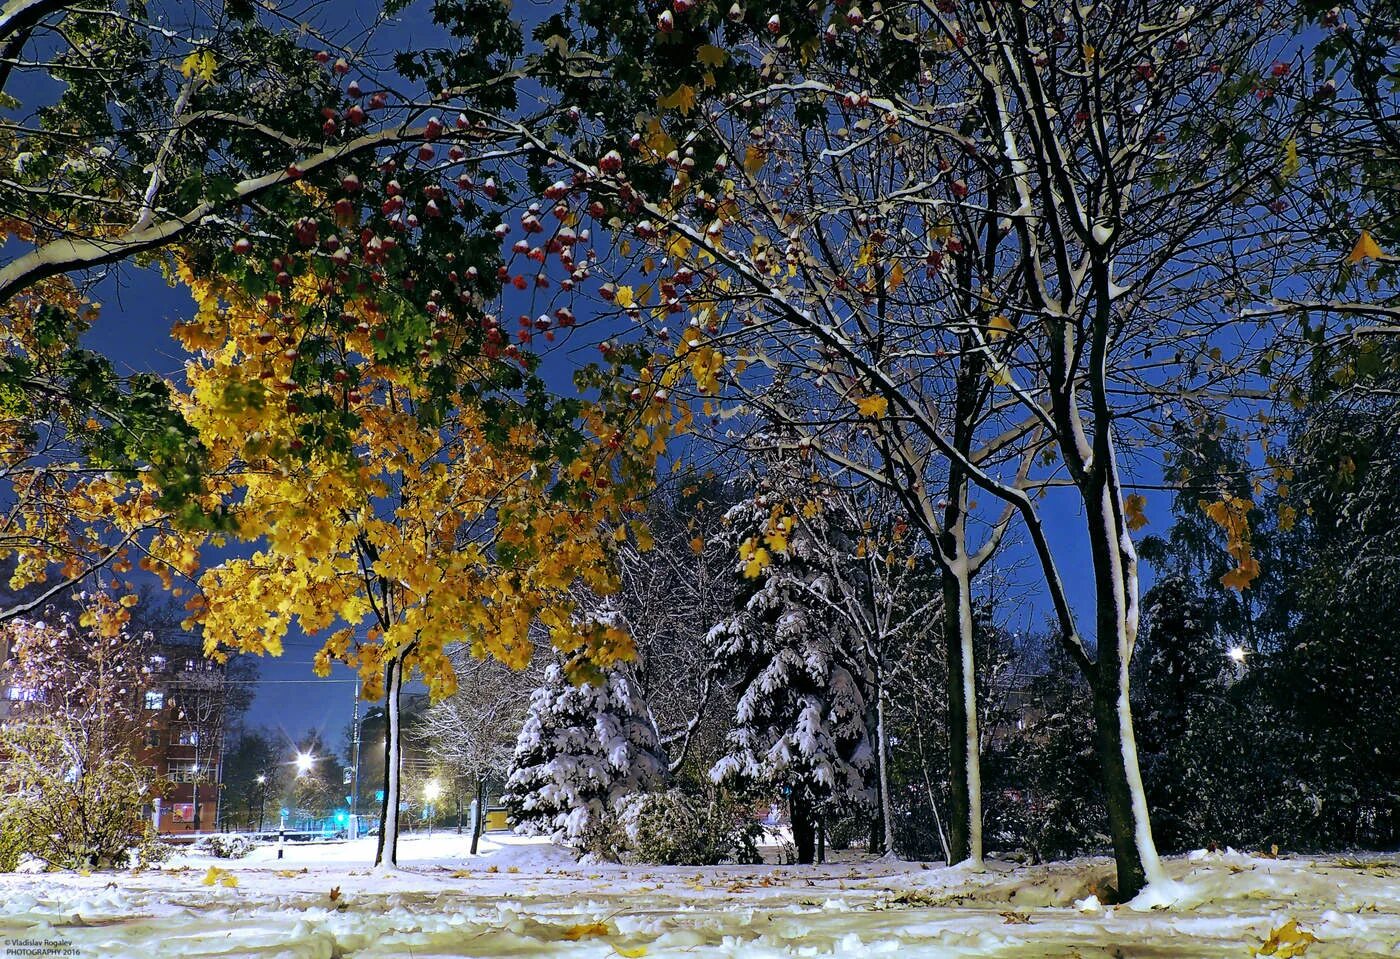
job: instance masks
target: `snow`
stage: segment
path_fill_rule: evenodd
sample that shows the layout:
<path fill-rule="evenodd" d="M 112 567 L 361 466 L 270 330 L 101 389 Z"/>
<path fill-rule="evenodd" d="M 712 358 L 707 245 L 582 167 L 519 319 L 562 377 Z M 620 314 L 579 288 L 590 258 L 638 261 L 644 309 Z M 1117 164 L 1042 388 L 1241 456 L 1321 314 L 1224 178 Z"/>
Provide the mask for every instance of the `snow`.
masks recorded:
<path fill-rule="evenodd" d="M 960 957 L 1241 957 L 1291 918 L 1318 938 L 1306 957 L 1400 956 L 1400 861 L 1382 856 L 1263 858 L 1230 851 L 1165 859 L 1174 894 L 1170 903 L 1140 899 L 1122 907 L 1104 904 L 1113 866 L 1107 859 L 1085 859 L 1045 866 L 1017 866 L 990 858 L 981 870 L 854 857 L 825 866 L 620 867 L 576 864 L 571 853 L 546 841 L 492 834 L 483 839 L 480 856 L 468 856 L 469 837 L 449 832 L 400 838 L 400 871 L 373 876 L 374 840 L 289 847 L 279 863 L 271 846 L 233 862 L 192 854 L 145 872 L 0 876 L 0 940 L 58 940 L 76 956 L 121 959 L 218 956 L 299 959 L 474 956 L 610 956 L 701 957 L 882 956 L 936 959 Z M 229 870 L 237 886 L 202 884 L 210 865 Z"/>

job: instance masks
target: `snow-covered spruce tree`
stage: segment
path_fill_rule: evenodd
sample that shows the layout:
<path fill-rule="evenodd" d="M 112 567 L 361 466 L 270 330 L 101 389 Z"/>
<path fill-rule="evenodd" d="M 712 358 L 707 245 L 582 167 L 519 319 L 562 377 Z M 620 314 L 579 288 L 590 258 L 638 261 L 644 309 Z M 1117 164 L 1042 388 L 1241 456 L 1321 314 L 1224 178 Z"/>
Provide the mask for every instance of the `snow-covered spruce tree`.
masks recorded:
<path fill-rule="evenodd" d="M 625 668 L 611 669 L 598 680 L 573 685 L 557 663 L 547 668 L 543 685 L 534 692 L 509 771 L 504 798 L 512 824 L 523 835 L 547 835 L 555 842 L 581 848 L 605 825 L 608 816 L 628 796 L 664 789 L 669 765 L 643 697 Z"/>
<path fill-rule="evenodd" d="M 833 533 L 811 490 L 806 491 L 806 502 L 780 495 L 769 480 L 750 498 L 729 509 L 721 536 L 738 555 L 741 578 L 737 612 L 714 626 L 707 637 L 717 668 L 734 684 L 738 702 L 727 753 L 712 767 L 711 778 L 717 784 L 780 790 L 786 794 L 799 863 L 814 862 L 817 824 L 823 806 L 838 802 L 869 802 L 868 779 L 874 762 L 865 721 L 865 698 L 856 677 L 861 673 L 858 642 L 831 602 L 835 587 L 818 550 L 819 538 Z"/>

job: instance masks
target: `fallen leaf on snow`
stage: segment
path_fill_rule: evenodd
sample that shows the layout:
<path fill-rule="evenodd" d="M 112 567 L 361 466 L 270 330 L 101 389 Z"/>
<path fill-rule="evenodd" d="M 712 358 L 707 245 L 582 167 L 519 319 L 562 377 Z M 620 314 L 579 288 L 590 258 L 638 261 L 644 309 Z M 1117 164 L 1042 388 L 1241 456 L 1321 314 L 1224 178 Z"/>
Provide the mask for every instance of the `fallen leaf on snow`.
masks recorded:
<path fill-rule="evenodd" d="M 227 887 L 236 887 L 238 883 L 237 877 L 231 874 L 228 870 L 222 869 L 216 866 L 211 866 L 201 881 L 203 885 L 212 886 L 217 883 Z"/>
<path fill-rule="evenodd" d="M 593 938 L 609 935 L 609 928 L 604 922 L 591 922 L 572 925 L 564 929 L 561 938 L 567 941 L 578 941 L 588 938 Z"/>
<path fill-rule="evenodd" d="M 1250 954 L 1254 956 L 1273 956 L 1279 959 L 1291 959 L 1305 954 L 1312 943 L 1318 940 L 1310 931 L 1302 929 L 1298 926 L 1296 920 L 1290 919 L 1287 923 L 1271 931 L 1263 946 L 1250 948 Z"/>

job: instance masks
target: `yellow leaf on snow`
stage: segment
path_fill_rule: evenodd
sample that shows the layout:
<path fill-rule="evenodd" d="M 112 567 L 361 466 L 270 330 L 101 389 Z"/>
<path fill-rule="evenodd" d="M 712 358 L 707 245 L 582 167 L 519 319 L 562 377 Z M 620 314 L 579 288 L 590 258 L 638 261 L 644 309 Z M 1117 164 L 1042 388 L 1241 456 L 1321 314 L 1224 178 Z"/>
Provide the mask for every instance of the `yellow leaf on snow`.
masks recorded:
<path fill-rule="evenodd" d="M 1256 956 L 1272 956 L 1278 959 L 1292 959 L 1305 954 L 1312 943 L 1317 941 L 1316 936 L 1298 926 L 1296 920 L 1290 919 L 1287 923 L 1271 931 L 1266 941 L 1260 947 L 1251 947 L 1250 954 Z"/>
<path fill-rule="evenodd" d="M 888 400 L 881 396 L 873 396 L 869 397 L 857 398 L 854 401 L 861 416 L 880 418 L 886 414 L 888 407 Z"/>
<path fill-rule="evenodd" d="M 638 959 L 647 955 L 648 951 L 646 945 L 640 945 L 632 947 L 619 946 L 615 945 L 614 950 L 617 954 L 625 959 Z"/>
<path fill-rule="evenodd" d="M 1377 259 L 1383 257 L 1384 253 L 1377 242 L 1368 231 L 1363 229 L 1348 257 L 1348 262 L 1354 264 L 1366 259 Z"/>
<path fill-rule="evenodd" d="M 573 925 L 566 928 L 561 935 L 562 939 L 568 941 L 578 941 L 588 938 L 594 938 L 608 935 L 610 931 L 608 925 L 602 922 L 594 922 Z"/>
<path fill-rule="evenodd" d="M 238 883 L 237 877 L 231 874 L 228 870 L 222 869 L 216 866 L 211 866 L 201 881 L 203 885 L 212 886 L 217 883 L 229 887 L 236 887 Z"/>

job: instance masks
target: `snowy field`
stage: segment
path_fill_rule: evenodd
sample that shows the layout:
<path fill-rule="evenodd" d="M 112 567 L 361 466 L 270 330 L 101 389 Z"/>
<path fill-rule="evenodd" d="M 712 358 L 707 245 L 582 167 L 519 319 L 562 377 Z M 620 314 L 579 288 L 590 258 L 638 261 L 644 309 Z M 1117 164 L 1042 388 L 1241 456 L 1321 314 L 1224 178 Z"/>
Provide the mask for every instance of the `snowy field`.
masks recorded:
<path fill-rule="evenodd" d="M 111 959 L 181 957 L 279 957 L 310 959 L 546 956 L 765 957 L 785 956 L 1018 957 L 1153 959 L 1160 957 L 1247 957 L 1262 947 L 1264 955 L 1320 957 L 1400 956 L 1400 861 L 1387 857 L 1258 858 L 1229 852 L 1169 860 L 1174 885 L 1127 906 L 1101 908 L 1093 891 L 1112 871 L 1104 859 L 1026 868 L 995 862 L 979 873 L 900 862 L 845 862 L 819 867 L 631 868 L 577 865 L 567 852 L 538 842 L 501 836 L 484 841 L 481 856 L 468 857 L 463 837 L 450 834 L 403 839 L 398 874 L 372 875 L 373 839 L 335 845 L 291 847 L 280 863 L 268 847 L 239 862 L 190 855 L 145 872 L 0 876 L 0 957 L 35 955 Z"/>

